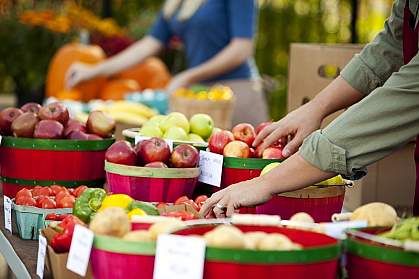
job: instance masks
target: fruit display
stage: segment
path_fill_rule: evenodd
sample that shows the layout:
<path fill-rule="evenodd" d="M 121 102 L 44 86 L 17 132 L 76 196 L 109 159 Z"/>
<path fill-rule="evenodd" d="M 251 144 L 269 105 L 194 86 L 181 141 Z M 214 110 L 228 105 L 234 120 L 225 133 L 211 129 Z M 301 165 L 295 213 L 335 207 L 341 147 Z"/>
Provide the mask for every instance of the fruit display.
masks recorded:
<path fill-rule="evenodd" d="M 74 119 L 70 119 L 69 110 L 61 103 L 56 102 L 45 105 L 43 107 L 38 104 L 34 103 L 25 104 L 21 109 L 13 108 L 7 108 L 0 112 L 0 134 L 4 136 L 11 136 L 27 138 L 50 139 L 96 140 L 100 140 L 103 138 L 111 138 L 115 128 L 115 121 L 108 115 L 102 112 L 93 112 L 88 115 L 87 125 L 85 125 Z"/>
<path fill-rule="evenodd" d="M 256 129 L 250 123 L 240 123 L 233 127 L 232 131 L 222 130 L 214 132 L 210 137 L 208 141 L 208 146 L 210 151 L 215 153 L 224 155 L 225 157 L 246 158 L 251 158 L 274 159 L 281 160 L 285 158 L 282 154 L 282 144 L 279 142 L 269 147 L 264 150 L 260 150 L 260 146 L 253 149 L 252 145 L 258 133 L 262 132 L 262 129 L 272 123 L 270 122 L 265 122 L 258 125 Z"/>
<path fill-rule="evenodd" d="M 380 236 L 392 239 L 403 241 L 408 240 L 412 240 L 419 241 L 419 217 L 413 217 L 402 220 L 394 225 L 390 231 L 381 234 Z"/>
<path fill-rule="evenodd" d="M 136 144 L 134 148 L 126 141 L 118 141 L 109 147 L 105 155 L 107 162 L 118 164 L 137 166 L 142 166 L 154 168 L 166 168 L 169 166 L 175 168 L 194 168 L 198 166 L 199 160 L 199 154 L 196 148 L 187 144 L 181 144 L 175 147 L 171 153 L 170 148 L 166 141 L 157 137 L 153 137 L 142 141 Z"/>
<path fill-rule="evenodd" d="M 229 87 L 220 85 L 216 85 L 209 88 L 205 86 L 200 85 L 196 85 L 189 88 L 180 88 L 175 91 L 174 94 L 175 97 L 181 97 L 189 99 L 198 100 L 223 101 L 231 100 L 233 97 L 233 93 Z"/>
<path fill-rule="evenodd" d="M 32 206 L 45 209 L 64 208 L 73 208 L 74 203 L 76 198 L 80 196 L 87 188 L 87 186 L 80 186 L 75 189 L 68 189 L 62 186 L 54 185 L 49 187 L 43 186 L 36 186 L 31 190 L 24 188 L 17 192 L 15 200 L 16 205 Z"/>

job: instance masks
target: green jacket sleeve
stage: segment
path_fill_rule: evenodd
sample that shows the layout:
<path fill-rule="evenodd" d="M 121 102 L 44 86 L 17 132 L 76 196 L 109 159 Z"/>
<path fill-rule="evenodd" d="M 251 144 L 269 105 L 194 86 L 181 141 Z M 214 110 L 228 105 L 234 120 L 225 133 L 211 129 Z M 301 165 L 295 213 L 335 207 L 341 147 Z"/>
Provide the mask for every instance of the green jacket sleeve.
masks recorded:
<path fill-rule="evenodd" d="M 315 132 L 306 139 L 300 149 L 299 154 L 312 164 L 322 170 L 339 173 L 351 179 L 357 179 L 366 174 L 365 167 L 370 164 L 383 158 L 398 149 L 411 140 L 419 133 L 419 53 L 406 65 L 401 67 L 399 71 L 392 74 L 382 87 L 376 89 L 361 101 L 351 107 L 337 118 L 324 129 Z"/>
<path fill-rule="evenodd" d="M 352 87 L 365 94 L 368 94 L 377 87 L 382 86 L 392 73 L 399 70 L 403 63 L 402 43 L 403 31 L 403 15 L 405 0 L 398 0 L 394 3 L 391 16 L 385 22 L 384 30 L 379 33 L 372 42 L 367 45 L 360 54 L 355 56 L 347 66 L 342 71 L 341 75 Z"/>

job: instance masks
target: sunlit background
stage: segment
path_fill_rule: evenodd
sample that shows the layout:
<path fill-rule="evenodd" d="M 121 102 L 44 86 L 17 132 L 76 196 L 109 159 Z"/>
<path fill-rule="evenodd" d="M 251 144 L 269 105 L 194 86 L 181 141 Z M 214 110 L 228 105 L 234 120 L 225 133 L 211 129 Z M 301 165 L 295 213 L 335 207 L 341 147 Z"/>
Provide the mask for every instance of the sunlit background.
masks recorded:
<path fill-rule="evenodd" d="M 107 54 L 111 55 L 120 50 L 133 40 L 139 39 L 146 34 L 156 15 L 163 0 L 144 0 L 128 1 L 120 0 L 98 1 L 91 0 L 81 1 L 16 1 L 0 0 L 0 98 L 21 90 L 29 94 L 42 94 L 48 63 L 54 52 L 62 45 L 79 37 L 80 30 L 89 29 L 91 41 L 102 46 Z M 384 20 L 389 14 L 393 0 L 258 0 L 260 9 L 256 51 L 256 61 L 262 75 L 274 81 L 274 91 L 268 95 L 272 118 L 277 119 L 284 115 L 286 103 L 288 57 L 289 45 L 293 42 L 336 43 L 367 43 L 382 28 Z M 162 57 L 172 73 L 180 72 L 185 66 L 181 46 L 174 44 Z M 352 27 L 355 22 L 356 32 L 352 32 Z"/>

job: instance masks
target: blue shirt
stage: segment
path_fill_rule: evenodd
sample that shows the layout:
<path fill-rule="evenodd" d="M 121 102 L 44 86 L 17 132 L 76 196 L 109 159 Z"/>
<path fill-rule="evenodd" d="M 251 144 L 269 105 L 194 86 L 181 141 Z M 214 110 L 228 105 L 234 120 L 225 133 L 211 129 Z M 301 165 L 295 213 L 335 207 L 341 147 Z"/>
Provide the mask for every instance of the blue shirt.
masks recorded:
<path fill-rule="evenodd" d="M 256 30 L 257 10 L 257 5 L 255 0 L 207 0 L 195 13 L 192 17 L 184 21 L 179 21 L 176 14 L 167 20 L 160 14 L 149 34 L 166 45 L 172 36 L 177 36 L 184 42 L 187 60 L 189 67 L 195 67 L 207 61 L 213 57 L 229 44 L 233 38 L 253 38 Z M 216 77 L 210 81 L 234 79 L 249 79 L 257 74 L 257 70 L 254 66 L 253 59 L 250 59 L 233 70 Z"/>

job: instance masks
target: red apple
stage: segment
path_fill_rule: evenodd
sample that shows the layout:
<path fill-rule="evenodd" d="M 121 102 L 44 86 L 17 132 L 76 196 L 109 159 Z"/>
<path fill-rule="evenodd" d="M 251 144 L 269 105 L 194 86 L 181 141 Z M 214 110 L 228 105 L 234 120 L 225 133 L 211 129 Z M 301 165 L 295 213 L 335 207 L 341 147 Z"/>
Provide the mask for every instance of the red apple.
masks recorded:
<path fill-rule="evenodd" d="M 52 139 L 58 139 L 62 138 L 63 133 L 64 129 L 63 125 L 59 122 L 54 120 L 40 120 L 35 127 L 33 138 Z"/>
<path fill-rule="evenodd" d="M 63 104 L 58 102 L 48 104 L 40 109 L 38 115 L 41 120 L 54 120 L 59 122 L 63 125 L 66 125 L 69 119 L 69 113 L 67 109 Z"/>
<path fill-rule="evenodd" d="M 147 164 L 143 167 L 158 168 L 168 168 L 168 167 L 165 163 L 161 162 L 152 162 Z"/>
<path fill-rule="evenodd" d="M 250 147 L 249 150 L 249 158 L 256 158 L 256 152 L 254 148 Z"/>
<path fill-rule="evenodd" d="M 72 119 L 70 119 L 67 123 L 65 127 L 64 134 L 65 137 L 67 137 L 74 131 L 79 131 L 86 132 L 86 126 L 80 122 L 76 120 Z"/>
<path fill-rule="evenodd" d="M 235 140 L 241 141 L 245 143 L 250 147 L 255 139 L 256 135 L 254 128 L 251 124 L 246 123 L 242 123 L 237 125 L 232 129 L 232 132 Z"/>
<path fill-rule="evenodd" d="M 241 141 L 236 141 L 238 140 L 234 141 L 233 141 L 227 144 L 224 149 L 223 155 L 227 157 L 228 157 L 249 158 L 250 154 L 250 150 L 249 146 L 245 143 Z"/>
<path fill-rule="evenodd" d="M 221 131 L 216 132 L 210 136 L 208 143 L 208 146 L 210 151 L 218 154 L 223 154 L 224 147 L 230 142 L 234 140 L 234 138 L 233 134 L 229 131 L 225 130 L 221 130 Z"/>
<path fill-rule="evenodd" d="M 12 123 L 11 128 L 14 136 L 19 137 L 21 137 L 32 138 L 34 133 L 35 127 L 39 121 L 39 120 L 36 114 L 31 112 L 25 112 L 15 119 Z"/>
<path fill-rule="evenodd" d="M 128 141 L 120 140 L 110 146 L 106 152 L 105 157 L 108 162 L 119 164 L 128 165 L 136 165 L 137 161 L 137 157 L 135 152 L 131 145 Z"/>
<path fill-rule="evenodd" d="M 269 121 L 267 122 L 263 122 L 258 125 L 255 130 L 256 135 L 258 135 L 263 129 L 273 123 L 271 122 L 273 121 Z"/>
<path fill-rule="evenodd" d="M 67 136 L 67 139 L 76 140 L 88 140 L 89 138 L 88 134 L 85 133 L 85 132 L 78 130 L 76 130 L 72 132 Z"/>
<path fill-rule="evenodd" d="M 263 153 L 262 158 L 265 159 L 282 159 L 286 158 L 282 155 L 282 147 L 272 146 L 274 147 L 269 147 L 264 150 Z"/>
<path fill-rule="evenodd" d="M 87 132 L 92 133 L 102 137 L 105 138 L 111 137 L 115 129 L 115 120 L 109 115 L 108 114 L 101 111 L 92 111 L 89 115 L 86 126 L 87 126 Z"/>
<path fill-rule="evenodd" d="M 255 152 L 255 157 L 258 158 L 262 158 L 263 152 L 265 150 L 262 150 L 262 145 L 260 145 L 256 147 Z"/>
<path fill-rule="evenodd" d="M 38 114 L 40 110 L 43 107 L 40 104 L 32 102 L 28 103 L 27 103 L 21 107 L 21 110 L 24 112 L 31 112 L 37 114 Z"/>
<path fill-rule="evenodd" d="M 103 140 L 103 138 L 95 134 L 87 134 L 88 138 L 88 140 Z"/>
<path fill-rule="evenodd" d="M 181 144 L 174 148 L 174 149 L 171 156 L 171 163 L 173 167 L 178 168 L 192 168 L 197 167 L 197 166 L 199 162 L 199 155 L 198 150 L 194 147 L 190 145 L 186 144 Z"/>
<path fill-rule="evenodd" d="M 12 134 L 11 125 L 14 120 L 24 112 L 18 108 L 14 108 L 10 107 L 5 109 L 0 112 L 0 134 L 4 136 L 8 136 Z"/>
<path fill-rule="evenodd" d="M 168 162 L 170 155 L 170 148 L 168 144 L 163 139 L 156 137 L 152 137 L 151 139 L 145 140 L 138 143 L 135 148 L 136 148 L 138 159 L 138 161 L 147 164 L 153 162 Z"/>

